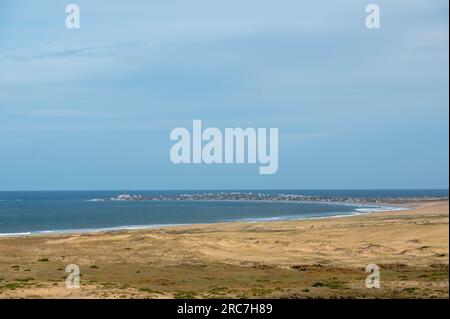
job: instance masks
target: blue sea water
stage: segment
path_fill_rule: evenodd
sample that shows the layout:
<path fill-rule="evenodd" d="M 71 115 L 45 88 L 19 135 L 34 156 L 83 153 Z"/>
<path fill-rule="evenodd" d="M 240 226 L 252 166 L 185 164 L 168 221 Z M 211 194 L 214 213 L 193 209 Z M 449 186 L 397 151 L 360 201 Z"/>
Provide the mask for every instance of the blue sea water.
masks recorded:
<path fill-rule="evenodd" d="M 14 191 L 10 192 L 0 192 L 0 236 L 53 232 L 71 232 L 100 230 L 140 228 L 187 224 L 212 223 L 231 221 L 254 221 L 298 219 L 353 215 L 369 211 L 384 209 L 397 209 L 393 207 L 382 207 L 375 205 L 354 205 L 343 203 L 300 202 L 256 201 L 108 201 L 94 200 L 117 196 L 121 192 L 113 191 L 31 191 L 27 192 Z M 275 191 L 252 191 L 273 194 L 292 194 L 310 196 L 318 196 L 326 198 L 335 197 L 370 198 L 397 197 L 448 197 L 448 190 L 287 190 Z M 129 193 L 146 196 L 189 194 L 199 194 L 205 191 L 134 191 Z"/>

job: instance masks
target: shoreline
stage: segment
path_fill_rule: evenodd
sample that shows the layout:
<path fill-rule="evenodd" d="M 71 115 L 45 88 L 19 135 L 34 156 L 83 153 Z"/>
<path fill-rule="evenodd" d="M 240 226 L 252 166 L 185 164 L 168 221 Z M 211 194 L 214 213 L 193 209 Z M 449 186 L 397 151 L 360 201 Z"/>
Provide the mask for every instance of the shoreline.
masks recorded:
<path fill-rule="evenodd" d="M 75 234 L 45 234 L 17 237 L 0 237 L 0 298 L 179 298 L 183 299 L 200 298 L 449 298 L 449 201 L 413 202 L 408 204 L 409 210 L 386 211 L 334 218 L 264 222 L 237 222 Z M 367 264 L 375 264 L 380 267 L 381 289 L 368 289 L 365 285 Z M 80 289 L 67 289 L 65 282 L 67 265 L 78 265 L 82 274 Z"/>
<path fill-rule="evenodd" d="M 340 205 L 347 206 L 378 206 L 376 207 L 362 207 L 359 209 L 367 209 L 367 211 L 359 211 L 356 208 L 355 211 L 347 212 L 340 214 L 328 216 L 308 217 L 278 217 L 276 216 L 263 218 L 245 219 L 241 219 L 203 223 L 169 224 L 137 225 L 124 225 L 109 227 L 78 229 L 56 230 L 26 231 L 9 233 L 0 233 L 0 238 L 8 238 L 36 236 L 49 236 L 72 235 L 110 233 L 138 230 L 162 229 L 164 228 L 198 226 L 198 225 L 209 226 L 232 223 L 263 223 L 313 220 L 335 218 L 341 218 L 357 216 L 382 212 L 392 212 L 412 209 L 406 205 L 403 205 L 386 202 L 371 203 L 369 202 L 357 202 L 353 203 L 349 202 L 329 201 L 288 201 L 256 200 L 250 202 L 278 203 L 291 203 L 293 204 L 300 203 Z M 249 202 L 250 200 L 201 200 L 207 202 L 212 201 Z M 386 206 L 387 203 L 391 206 Z M 372 208 L 375 210 L 370 210 Z"/>

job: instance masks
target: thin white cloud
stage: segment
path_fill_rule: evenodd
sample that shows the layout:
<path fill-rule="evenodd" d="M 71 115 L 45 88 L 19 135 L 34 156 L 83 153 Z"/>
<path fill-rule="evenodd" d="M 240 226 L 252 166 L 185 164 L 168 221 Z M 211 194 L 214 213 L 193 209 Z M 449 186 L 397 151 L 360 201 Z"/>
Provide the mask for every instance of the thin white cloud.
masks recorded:
<path fill-rule="evenodd" d="M 20 113 L 23 115 L 27 116 L 50 117 L 62 117 L 67 118 L 67 117 L 71 118 L 78 117 L 90 117 L 88 118 L 97 117 L 110 117 L 113 115 L 108 113 L 96 111 L 78 109 L 56 108 L 51 109 L 42 109 L 28 110 Z"/>

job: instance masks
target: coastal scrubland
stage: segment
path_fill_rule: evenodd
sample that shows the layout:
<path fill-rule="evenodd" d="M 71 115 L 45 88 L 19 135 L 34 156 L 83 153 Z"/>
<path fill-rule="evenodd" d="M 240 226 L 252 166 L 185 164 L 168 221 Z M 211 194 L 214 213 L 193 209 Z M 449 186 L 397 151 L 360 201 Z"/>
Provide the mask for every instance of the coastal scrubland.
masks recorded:
<path fill-rule="evenodd" d="M 246 223 L 240 222 L 94 233 L 8 237 L 0 238 L 0 298 L 449 298 L 449 211 L 448 200 L 404 203 L 410 210 L 372 213 L 358 216 L 295 221 L 263 222 Z M 66 288 L 65 280 L 68 275 L 65 270 L 68 264 L 78 264 L 81 273 L 79 290 Z M 365 272 L 367 264 L 377 264 L 380 270 L 380 288 L 366 288 L 365 279 L 369 274 Z"/>

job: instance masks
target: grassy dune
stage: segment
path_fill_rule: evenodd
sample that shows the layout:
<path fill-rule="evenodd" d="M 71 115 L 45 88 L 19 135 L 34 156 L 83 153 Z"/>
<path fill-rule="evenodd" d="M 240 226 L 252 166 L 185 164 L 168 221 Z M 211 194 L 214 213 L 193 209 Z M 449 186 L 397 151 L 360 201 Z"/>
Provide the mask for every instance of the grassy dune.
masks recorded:
<path fill-rule="evenodd" d="M 5 298 L 258 298 L 432 298 L 449 298 L 449 275 L 448 268 L 449 254 L 448 201 L 408 203 L 412 210 L 379 213 L 343 218 L 257 223 L 231 223 L 175 227 L 156 229 L 83 234 L 0 238 L 0 297 Z M 381 289 L 365 288 L 365 266 L 374 262 L 380 267 Z M 81 289 L 68 289 L 65 285 L 67 264 L 78 264 L 81 271 Z"/>

